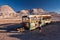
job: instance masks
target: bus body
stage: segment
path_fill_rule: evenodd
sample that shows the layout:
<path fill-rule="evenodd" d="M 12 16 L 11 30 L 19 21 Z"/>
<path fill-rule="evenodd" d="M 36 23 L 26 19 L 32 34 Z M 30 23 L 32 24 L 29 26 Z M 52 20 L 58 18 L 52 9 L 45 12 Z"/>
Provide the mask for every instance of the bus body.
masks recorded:
<path fill-rule="evenodd" d="M 28 29 L 29 27 L 29 30 L 33 30 L 37 28 L 38 26 L 39 28 L 39 25 L 42 27 L 44 25 L 48 23 L 48 24 L 51 23 L 51 15 L 30 15 L 26 16 L 23 16 L 22 18 L 22 22 L 27 24 L 25 25 Z M 39 23 L 40 21 L 42 23 L 39 24 Z"/>

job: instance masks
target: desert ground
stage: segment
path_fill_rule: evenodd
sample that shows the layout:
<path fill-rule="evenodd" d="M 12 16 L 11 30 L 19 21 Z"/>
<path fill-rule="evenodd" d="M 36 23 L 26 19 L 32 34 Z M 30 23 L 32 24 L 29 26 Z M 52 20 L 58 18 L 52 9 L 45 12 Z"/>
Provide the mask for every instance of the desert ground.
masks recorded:
<path fill-rule="evenodd" d="M 21 20 L 19 19 L 0 19 L 0 24 L 4 24 L 13 23 L 21 23 Z"/>
<path fill-rule="evenodd" d="M 32 31 L 22 32 L 1 32 L 1 30 L 2 28 L 6 30 L 6 28 L 17 27 L 21 25 L 18 23 L 14 23 L 16 24 L 12 23 L 8 24 L 9 23 L 4 24 L 0 24 L 0 40 L 60 40 L 60 21 L 56 21 L 58 22 L 52 22 L 51 24 L 44 26 L 43 27 L 42 32 L 40 34 L 39 29 L 36 29 Z"/>

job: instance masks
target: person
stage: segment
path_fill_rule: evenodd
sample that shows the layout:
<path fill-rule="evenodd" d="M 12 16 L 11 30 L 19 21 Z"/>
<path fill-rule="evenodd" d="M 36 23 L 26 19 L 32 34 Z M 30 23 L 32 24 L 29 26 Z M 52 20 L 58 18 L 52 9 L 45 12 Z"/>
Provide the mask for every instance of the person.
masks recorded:
<path fill-rule="evenodd" d="M 43 32 L 42 31 L 41 21 L 39 21 L 39 25 L 38 29 L 39 27 L 39 32 Z"/>

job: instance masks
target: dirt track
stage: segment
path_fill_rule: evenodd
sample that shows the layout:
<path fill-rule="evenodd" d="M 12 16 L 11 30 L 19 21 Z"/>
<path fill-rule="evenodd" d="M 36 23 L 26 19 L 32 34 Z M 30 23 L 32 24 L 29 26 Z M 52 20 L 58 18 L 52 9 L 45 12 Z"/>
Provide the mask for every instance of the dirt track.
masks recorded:
<path fill-rule="evenodd" d="M 43 31 L 41 34 L 37 28 L 36 30 L 23 33 L 0 33 L 0 40 L 60 40 L 60 22 L 54 22 L 46 26 L 44 26 L 42 30 L 43 30 Z M 4 25 L 0 25 L 1 26 L 7 26 L 8 24 Z M 9 25 L 10 25 L 10 24 L 9 23 Z M 15 23 L 15 25 L 16 25 L 16 24 Z"/>

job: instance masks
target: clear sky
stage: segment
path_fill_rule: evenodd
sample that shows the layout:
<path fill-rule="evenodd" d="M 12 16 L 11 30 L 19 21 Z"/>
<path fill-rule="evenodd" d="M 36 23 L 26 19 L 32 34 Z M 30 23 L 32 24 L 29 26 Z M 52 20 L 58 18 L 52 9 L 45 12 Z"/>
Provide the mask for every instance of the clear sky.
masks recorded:
<path fill-rule="evenodd" d="M 60 0 L 0 0 L 0 6 L 4 5 L 8 5 L 14 9 L 16 11 L 26 9 L 27 9 L 40 8 L 42 8 L 47 11 L 54 11 L 60 13 Z"/>

